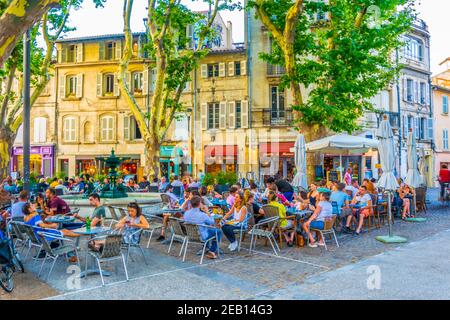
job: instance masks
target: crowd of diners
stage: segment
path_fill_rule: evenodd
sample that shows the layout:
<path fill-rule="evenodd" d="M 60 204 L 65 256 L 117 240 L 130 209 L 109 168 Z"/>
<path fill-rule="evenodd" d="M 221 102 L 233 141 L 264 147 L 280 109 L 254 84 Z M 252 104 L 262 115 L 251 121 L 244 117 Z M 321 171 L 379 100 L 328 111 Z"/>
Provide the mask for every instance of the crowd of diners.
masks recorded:
<path fill-rule="evenodd" d="M 336 215 L 341 219 L 343 232 L 359 235 L 366 219 L 374 212 L 370 208 L 379 197 L 375 179 L 364 179 L 360 186 L 357 179 L 352 179 L 350 168 L 341 182 L 333 181 L 322 181 L 311 183 L 308 190 L 295 188 L 286 180 L 269 177 L 262 189 L 252 181 L 244 189 L 239 182 L 229 187 L 229 192 L 220 194 L 215 186 L 202 184 L 202 177 L 196 178 L 173 176 L 169 181 L 164 177 L 150 181 L 145 177 L 137 184 L 130 178 L 125 185 L 122 179 L 118 179 L 117 183 L 135 190 L 148 190 L 150 185 L 169 197 L 169 208 L 178 209 L 178 217 L 189 223 L 208 225 L 216 228 L 201 228 L 202 237 L 207 240 L 213 232 L 218 232 L 219 240 L 224 236 L 229 243 L 228 249 L 233 252 L 239 247 L 234 230 L 263 221 L 265 217 L 263 205 L 270 205 L 277 208 L 280 219 L 280 228 L 287 231 L 282 233 L 287 246 L 293 246 L 296 233 L 306 238 L 310 247 L 324 246 L 324 241 L 319 234 L 311 234 L 310 229 L 323 229 L 326 220 Z M 0 211 L 0 222 L 9 217 L 15 220 L 20 220 L 38 229 L 52 230 L 64 236 L 77 237 L 70 229 L 81 227 L 86 219 L 79 215 L 75 215 L 78 224 L 59 230 L 57 224 L 46 222 L 46 218 L 58 214 L 70 214 L 71 210 L 65 201 L 57 195 L 57 189 L 63 189 L 63 195 L 68 191 L 85 194 L 91 183 L 106 187 L 109 183 L 108 178 L 101 182 L 88 177 L 77 177 L 73 179 L 53 179 L 50 184 L 41 179 L 37 187 L 38 192 L 31 203 L 28 192 L 22 191 L 17 194 L 18 184 L 9 177 L 0 184 L 0 203 L 9 203 L 14 196 L 18 199 L 11 206 Z M 117 224 L 117 228 L 125 229 L 127 234 L 132 234 L 133 230 L 149 228 L 149 223 L 144 216 L 138 204 L 133 202 L 128 205 L 128 215 Z M 393 200 L 393 205 L 399 208 L 402 220 L 412 216 L 412 200 L 415 190 L 399 179 L 399 187 Z M 98 193 L 90 193 L 88 197 L 94 211 L 90 217 L 92 226 L 101 226 L 106 216 L 106 208 L 102 206 Z M 291 210 L 310 212 L 308 218 L 301 221 L 297 230 L 292 229 L 292 220 L 286 218 Z M 215 200 L 222 201 L 226 206 L 222 222 L 218 224 L 211 209 Z M 217 257 L 218 243 L 211 243 L 207 257 L 213 259 Z M 166 228 L 163 229 L 157 241 L 166 241 Z M 184 190 L 181 198 L 173 192 L 175 187 Z M 169 216 L 164 214 L 164 223 L 167 227 Z M 137 241 L 137 239 L 128 239 L 125 241 Z"/>

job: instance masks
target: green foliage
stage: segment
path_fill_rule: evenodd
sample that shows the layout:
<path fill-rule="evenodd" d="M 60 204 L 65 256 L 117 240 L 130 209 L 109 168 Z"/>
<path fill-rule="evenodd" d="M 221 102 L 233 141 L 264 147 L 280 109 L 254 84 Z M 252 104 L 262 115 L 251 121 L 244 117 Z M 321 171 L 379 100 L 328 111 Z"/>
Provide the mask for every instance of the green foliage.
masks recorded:
<path fill-rule="evenodd" d="M 38 183 L 37 174 L 34 172 L 30 172 L 30 184 L 36 184 Z"/>
<path fill-rule="evenodd" d="M 326 127 L 336 132 L 346 131 L 351 132 L 358 129 L 357 121 L 366 111 L 373 110 L 369 100 L 380 91 L 388 87 L 402 68 L 395 63 L 395 50 L 402 46 L 401 35 L 408 31 L 414 18 L 413 0 L 349 0 L 329 1 L 330 5 L 314 1 L 304 0 L 303 11 L 295 27 L 296 34 L 294 43 L 295 67 L 293 75 L 284 75 L 281 79 L 283 87 L 289 87 L 292 82 L 303 85 L 311 90 L 308 97 L 303 97 L 302 105 L 292 106 L 301 114 L 298 125 L 317 125 Z M 273 0 L 267 1 L 251 0 L 247 6 L 251 9 L 261 5 L 277 29 L 283 31 L 285 27 L 287 13 L 293 4 L 293 0 Z M 260 58 L 272 64 L 285 66 L 285 51 L 275 39 L 271 54 L 261 53 Z M 380 8 L 380 26 L 375 28 L 370 23 L 375 20 L 366 12 L 361 25 L 356 24 L 358 13 L 374 4 Z M 313 18 L 319 13 L 329 13 L 330 20 L 318 20 Z"/>
<path fill-rule="evenodd" d="M 210 173 L 206 173 L 203 179 L 202 184 L 203 186 L 207 186 L 214 185 L 215 183 L 215 179 L 214 175 Z"/>
<path fill-rule="evenodd" d="M 217 173 L 216 178 L 216 180 L 215 178 L 217 184 L 220 185 L 227 185 L 228 181 L 226 175 L 226 173 L 221 171 Z"/>
<path fill-rule="evenodd" d="M 56 172 L 55 177 L 59 179 L 64 179 L 66 176 L 65 172 Z"/>
<path fill-rule="evenodd" d="M 234 172 L 227 172 L 225 175 L 227 182 L 228 185 L 231 185 L 235 184 L 238 180 L 237 174 Z"/>

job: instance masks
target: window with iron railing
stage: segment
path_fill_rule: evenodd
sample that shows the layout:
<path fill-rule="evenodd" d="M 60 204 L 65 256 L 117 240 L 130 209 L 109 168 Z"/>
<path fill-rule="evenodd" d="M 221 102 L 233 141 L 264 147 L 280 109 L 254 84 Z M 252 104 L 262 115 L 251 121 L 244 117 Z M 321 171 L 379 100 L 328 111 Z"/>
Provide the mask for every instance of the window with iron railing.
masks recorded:
<path fill-rule="evenodd" d="M 286 73 L 285 66 L 275 65 L 268 63 L 267 66 L 267 75 L 274 76 L 278 76 L 283 75 Z"/>

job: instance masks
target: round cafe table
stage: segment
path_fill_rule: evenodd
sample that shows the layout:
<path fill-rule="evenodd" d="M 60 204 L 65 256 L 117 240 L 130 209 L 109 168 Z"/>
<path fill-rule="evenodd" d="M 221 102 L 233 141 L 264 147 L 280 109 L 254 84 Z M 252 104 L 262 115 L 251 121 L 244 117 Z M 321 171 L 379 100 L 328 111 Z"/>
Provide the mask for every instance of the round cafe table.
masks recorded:
<path fill-rule="evenodd" d="M 107 227 L 93 227 L 88 230 L 86 227 L 82 227 L 71 231 L 80 235 L 80 237 L 83 236 L 90 238 L 94 238 L 94 237 L 107 232 L 111 230 L 111 228 Z M 91 268 L 93 269 L 88 269 L 80 273 L 80 278 L 81 278 L 94 274 L 100 274 L 100 270 L 97 268 Z M 112 274 L 108 271 L 104 270 L 102 270 L 102 275 L 105 276 L 109 276 Z M 87 248 L 85 259 L 89 258 L 88 257 L 88 253 L 89 249 Z M 78 242 L 77 245 L 78 247 Z"/>
<path fill-rule="evenodd" d="M 45 219 L 46 222 L 49 223 L 57 223 L 58 225 L 58 229 L 62 229 L 63 224 L 72 223 L 76 220 L 75 217 L 71 216 L 61 215 L 56 215 L 54 216 L 50 216 Z"/>

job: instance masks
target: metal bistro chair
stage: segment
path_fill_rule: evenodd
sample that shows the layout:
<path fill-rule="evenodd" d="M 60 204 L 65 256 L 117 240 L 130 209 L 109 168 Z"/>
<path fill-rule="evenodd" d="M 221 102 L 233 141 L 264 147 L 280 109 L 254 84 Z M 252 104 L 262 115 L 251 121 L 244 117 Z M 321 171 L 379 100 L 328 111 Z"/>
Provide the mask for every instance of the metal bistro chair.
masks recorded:
<path fill-rule="evenodd" d="M 29 248 L 24 258 L 24 262 L 26 260 L 32 248 L 37 248 L 36 251 L 35 257 L 33 258 L 36 262 L 39 254 L 42 249 L 43 244 L 41 242 L 38 238 L 34 231 L 34 229 L 31 225 L 22 224 L 21 226 L 25 232 L 28 237 L 29 243 L 28 241 L 29 247 Z"/>
<path fill-rule="evenodd" d="M 9 222 L 9 224 L 15 237 L 14 247 L 15 246 L 16 247 L 20 244 L 22 248 L 21 247 L 21 252 L 26 248 L 24 247 L 29 246 L 29 241 L 30 241 L 24 228 L 22 227 L 23 223 L 21 222 L 15 221 L 13 220 Z"/>
<path fill-rule="evenodd" d="M 174 241 L 175 240 L 182 242 L 184 244 L 186 240 L 187 234 L 186 236 L 186 231 L 183 225 L 183 220 L 177 218 L 171 217 L 168 222 L 169 228 L 171 231 L 171 237 L 170 244 L 168 250 L 169 255 Z M 181 255 L 183 251 L 183 245 L 180 250 L 179 256 L 182 256 Z"/>
<path fill-rule="evenodd" d="M 203 246 L 202 253 L 200 261 L 200 266 L 203 262 L 206 249 L 208 243 L 215 240 L 218 242 L 218 248 L 219 246 L 217 229 L 213 226 L 203 225 L 190 224 L 184 223 L 184 225 L 186 232 L 186 236 L 183 241 L 181 250 L 184 251 L 183 258 L 183 262 L 185 261 L 187 250 L 189 243 L 199 244 Z M 215 230 L 215 235 L 205 240 L 201 240 L 200 227 L 202 227 L 210 229 Z M 219 249 L 217 252 L 219 258 Z"/>
<path fill-rule="evenodd" d="M 51 273 L 57 260 L 60 256 L 64 255 L 68 258 L 67 254 L 74 251 L 77 258 L 77 264 L 81 270 L 81 267 L 79 261 L 77 249 L 74 240 L 65 238 L 57 235 L 53 233 L 42 232 L 38 232 L 39 237 L 46 254 L 44 259 L 42 262 L 38 275 L 40 277 L 45 263 L 49 258 L 53 260 L 52 264 L 51 264 L 49 272 L 47 276 L 47 281 L 48 281 Z M 56 248 L 52 248 L 50 244 L 47 239 L 48 238 L 60 241 L 61 245 Z M 63 240 L 65 242 L 70 242 L 73 244 L 63 244 Z"/>
<path fill-rule="evenodd" d="M 148 265 L 145 255 L 145 254 L 140 244 L 141 240 L 141 236 L 144 229 L 139 229 L 130 234 L 129 237 L 131 239 L 137 237 L 137 241 L 136 243 L 132 243 L 129 241 L 128 243 L 124 242 L 122 244 L 122 249 L 126 251 L 127 253 L 126 260 L 125 260 L 127 264 L 130 256 L 130 252 L 132 248 L 138 248 L 142 255 L 145 264 Z"/>
<path fill-rule="evenodd" d="M 279 222 L 279 216 L 267 218 L 262 220 L 252 228 L 249 232 L 251 239 L 249 251 L 251 253 L 255 249 L 256 245 L 256 237 L 261 236 L 259 237 L 264 237 L 269 241 L 271 245 L 275 255 L 279 256 L 280 249 L 274 236 L 275 230 Z"/>
<path fill-rule="evenodd" d="M 416 195 L 416 206 L 417 210 L 416 214 L 419 212 L 423 211 L 426 215 L 427 211 L 426 200 L 426 194 L 427 188 L 425 187 L 420 187 L 415 189 Z"/>
<path fill-rule="evenodd" d="M 88 253 L 91 256 L 96 260 L 100 273 L 102 283 L 103 287 L 105 285 L 101 265 L 102 262 L 108 262 L 121 259 L 122 261 L 127 281 L 129 280 L 127 267 L 126 263 L 125 258 L 122 251 L 122 242 L 123 236 L 120 234 L 108 234 L 108 235 L 92 238 L 91 240 L 104 240 L 103 248 L 99 251 L 89 250 Z M 85 269 L 87 272 L 87 268 L 88 260 L 86 256 Z"/>
<path fill-rule="evenodd" d="M 169 207 L 171 203 L 170 198 L 167 194 L 160 194 L 160 197 L 163 205 Z"/>
<path fill-rule="evenodd" d="M 249 231 L 249 222 L 251 217 L 253 217 L 253 214 L 247 211 L 246 217 L 245 217 L 243 222 L 240 224 L 240 228 L 239 229 L 235 229 L 234 232 L 235 233 L 239 234 L 238 251 L 239 252 L 240 252 L 241 246 L 241 244 L 243 240 L 244 235 Z"/>
<path fill-rule="evenodd" d="M 143 207 L 142 206 L 143 214 L 145 216 L 149 223 L 149 229 L 144 229 L 142 233 L 146 236 L 148 236 L 148 240 L 146 248 L 149 248 L 150 243 L 154 232 L 158 230 L 162 230 L 164 228 L 164 224 L 162 223 L 163 219 L 159 216 L 156 214 L 160 214 L 160 209 L 161 209 L 159 205 L 152 205 Z"/>
<path fill-rule="evenodd" d="M 331 235 L 333 236 L 336 243 L 337 247 L 339 247 L 339 245 L 337 237 L 334 229 L 334 225 L 336 221 L 337 216 L 333 214 L 334 215 L 330 218 L 325 219 L 324 224 L 324 228 L 323 230 L 319 229 L 311 228 L 310 231 L 311 232 L 315 231 L 320 233 L 322 238 L 324 242 L 325 248 L 328 252 L 328 249 L 326 243 L 325 235 Z M 308 238 L 308 245 L 309 243 L 309 236 Z"/>

